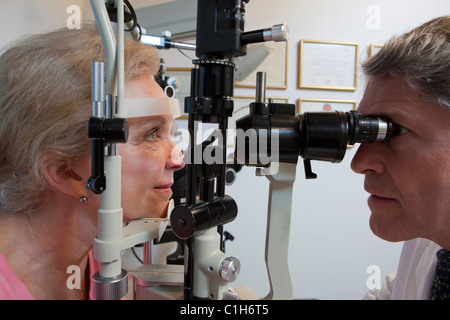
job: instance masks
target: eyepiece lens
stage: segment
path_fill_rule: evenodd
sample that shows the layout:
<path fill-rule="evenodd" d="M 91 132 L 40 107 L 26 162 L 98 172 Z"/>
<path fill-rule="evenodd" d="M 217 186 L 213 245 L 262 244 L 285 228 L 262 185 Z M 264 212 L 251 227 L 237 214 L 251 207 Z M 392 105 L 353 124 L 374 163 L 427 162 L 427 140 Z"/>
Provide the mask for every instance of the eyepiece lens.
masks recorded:
<path fill-rule="evenodd" d="M 350 144 L 354 144 L 355 142 L 364 143 L 369 143 L 377 141 L 385 142 L 388 141 L 392 133 L 392 123 L 390 120 L 374 115 L 360 114 L 355 111 L 351 111 L 346 113 L 349 120 L 349 130 L 353 133 L 349 134 L 350 139 Z"/>

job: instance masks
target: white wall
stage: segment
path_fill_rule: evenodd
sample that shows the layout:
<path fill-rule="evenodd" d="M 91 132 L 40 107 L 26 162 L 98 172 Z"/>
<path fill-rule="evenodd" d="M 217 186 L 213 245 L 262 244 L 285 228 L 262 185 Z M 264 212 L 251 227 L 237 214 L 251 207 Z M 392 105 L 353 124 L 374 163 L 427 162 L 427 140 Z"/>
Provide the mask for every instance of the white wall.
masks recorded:
<path fill-rule="evenodd" d="M 363 190 L 363 177 L 354 174 L 348 167 L 356 148 L 348 150 L 346 157 L 341 164 L 313 162 L 313 169 L 318 175 L 318 180 L 305 180 L 302 163 L 298 165 L 294 193 L 289 250 L 289 258 L 295 298 L 342 299 L 359 299 L 367 290 L 366 281 L 370 275 L 365 272 L 370 265 L 380 266 L 381 278 L 395 270 L 402 243 L 389 243 L 375 237 L 368 228 L 369 211 L 366 204 L 367 195 Z M 297 90 L 298 43 L 301 39 L 358 42 L 360 46 L 360 60 L 367 56 L 366 47 L 373 43 L 382 43 L 392 35 L 403 32 L 433 17 L 450 13 L 450 4 L 448 0 L 370 0 L 278 0 L 251 0 L 247 8 L 247 31 L 284 23 L 288 24 L 290 31 L 288 84 L 287 90 L 268 90 L 267 96 L 287 96 L 292 104 L 299 98 L 318 98 L 360 100 L 365 82 L 361 78 L 356 92 Z M 254 169 L 245 168 L 239 173 L 236 184 L 227 188 L 227 193 L 237 200 L 240 213 L 235 221 L 224 227 L 236 237 L 235 242 L 227 242 L 227 253 L 240 258 L 242 265 L 241 275 L 235 284 L 250 285 L 261 298 L 266 295 L 269 288 L 264 262 L 264 247 L 268 186 L 266 179 L 254 176 Z M 91 17 L 88 0 L 21 0 L 9 1 L 1 0 L 3 5 L 0 14 L 0 47 L 24 34 L 40 32 L 63 26 L 70 15 L 66 11 L 68 6 L 76 4 L 80 7 L 84 17 Z M 190 61 L 174 50 L 162 52 L 168 67 L 191 67 Z M 366 11 L 371 4 L 380 9 L 380 29 L 369 29 L 366 23 L 371 14 Z M 254 96 L 254 91 L 249 89 L 235 89 L 235 95 Z"/>
<path fill-rule="evenodd" d="M 15 40 L 24 35 L 45 32 L 57 28 L 64 27 L 72 12 L 67 13 L 68 8 L 72 5 L 78 6 L 82 17 L 85 9 L 88 9 L 89 1 L 83 0 L 17 0 L 13 1 L 1 0 L 2 9 L 0 11 L 0 25 L 1 29 L 0 38 L 0 47 L 3 47 L 11 41 Z"/>

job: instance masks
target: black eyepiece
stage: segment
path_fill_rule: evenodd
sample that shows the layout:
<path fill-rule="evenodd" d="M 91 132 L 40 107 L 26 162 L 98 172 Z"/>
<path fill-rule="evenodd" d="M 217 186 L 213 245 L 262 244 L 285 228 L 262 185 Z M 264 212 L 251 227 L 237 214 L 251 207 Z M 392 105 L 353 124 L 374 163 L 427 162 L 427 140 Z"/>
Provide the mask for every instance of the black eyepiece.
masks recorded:
<path fill-rule="evenodd" d="M 377 141 L 383 142 L 387 142 L 390 138 L 392 134 L 393 130 L 393 123 L 388 119 L 378 116 L 374 115 L 360 114 L 353 110 L 346 113 L 348 121 L 349 136 L 348 139 L 350 146 L 357 142 L 360 143 L 369 143 Z"/>
<path fill-rule="evenodd" d="M 349 112 L 305 112 L 302 116 L 302 120 L 300 124 L 301 145 L 299 154 L 305 159 L 329 161 L 332 162 L 340 162 L 343 158 L 348 145 L 353 145 L 356 143 L 371 143 L 376 141 L 385 142 L 389 140 L 393 131 L 393 123 L 388 119 L 374 115 L 360 114 L 353 110 Z"/>

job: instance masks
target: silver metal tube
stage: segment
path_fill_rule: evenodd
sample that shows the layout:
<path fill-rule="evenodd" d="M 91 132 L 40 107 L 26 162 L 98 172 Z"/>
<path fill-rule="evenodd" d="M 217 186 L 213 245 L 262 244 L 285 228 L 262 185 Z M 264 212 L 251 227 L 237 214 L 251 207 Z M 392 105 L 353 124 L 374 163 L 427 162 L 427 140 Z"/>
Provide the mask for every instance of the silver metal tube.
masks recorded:
<path fill-rule="evenodd" d="M 99 62 L 92 62 L 92 93 L 93 111 L 92 116 L 98 118 L 103 118 L 105 115 L 105 103 L 104 80 L 104 72 L 103 63 Z"/>
<path fill-rule="evenodd" d="M 118 117 L 125 118 L 124 109 L 123 107 L 124 103 L 124 80 L 125 76 L 124 71 L 124 5 L 123 0 L 117 0 L 117 40 L 116 44 L 117 74 L 117 106 L 113 113 L 112 117 Z"/>
<path fill-rule="evenodd" d="M 155 36 L 144 34 L 142 34 L 141 37 L 140 41 L 144 44 L 154 46 L 165 49 L 172 48 L 195 51 L 196 49 L 196 45 L 187 43 L 179 42 L 175 42 L 159 36 Z"/>
<path fill-rule="evenodd" d="M 264 103 L 265 102 L 266 82 L 266 73 L 264 72 L 257 72 L 256 87 L 256 102 L 260 102 Z"/>
<path fill-rule="evenodd" d="M 145 242 L 143 245 L 143 263 L 144 265 L 148 265 L 152 263 L 152 243 L 150 242 Z"/>
<path fill-rule="evenodd" d="M 141 42 L 144 44 L 159 47 L 164 48 L 164 38 L 162 37 L 153 36 L 145 34 L 142 34 L 141 37 Z"/>
<path fill-rule="evenodd" d="M 196 45 L 187 43 L 179 42 L 166 41 L 170 48 L 173 48 L 187 50 L 195 51 L 196 49 Z"/>
<path fill-rule="evenodd" d="M 107 118 L 113 118 L 116 113 L 117 105 L 117 96 L 115 95 L 111 95 L 107 94 L 106 97 L 106 102 L 105 111 L 106 109 L 105 116 Z M 105 156 L 113 156 L 117 155 L 117 148 L 116 144 L 113 144 L 109 143 L 105 145 Z"/>
<path fill-rule="evenodd" d="M 378 118 L 378 132 L 377 136 L 376 141 L 383 141 L 385 140 L 388 133 L 388 123 L 382 119 Z"/>

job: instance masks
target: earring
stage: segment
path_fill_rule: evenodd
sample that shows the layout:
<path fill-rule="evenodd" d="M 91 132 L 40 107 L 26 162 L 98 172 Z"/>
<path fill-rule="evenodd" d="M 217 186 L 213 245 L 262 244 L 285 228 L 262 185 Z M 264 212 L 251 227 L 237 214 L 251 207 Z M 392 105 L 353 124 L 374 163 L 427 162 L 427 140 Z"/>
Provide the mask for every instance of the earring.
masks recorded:
<path fill-rule="evenodd" d="M 81 196 L 79 199 L 82 204 L 86 204 L 88 201 L 88 200 L 87 196 Z"/>

